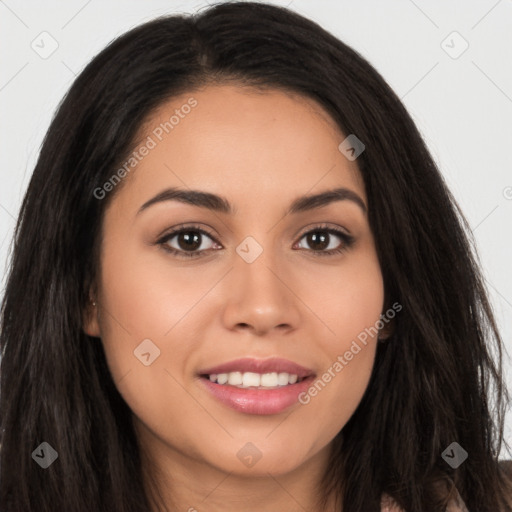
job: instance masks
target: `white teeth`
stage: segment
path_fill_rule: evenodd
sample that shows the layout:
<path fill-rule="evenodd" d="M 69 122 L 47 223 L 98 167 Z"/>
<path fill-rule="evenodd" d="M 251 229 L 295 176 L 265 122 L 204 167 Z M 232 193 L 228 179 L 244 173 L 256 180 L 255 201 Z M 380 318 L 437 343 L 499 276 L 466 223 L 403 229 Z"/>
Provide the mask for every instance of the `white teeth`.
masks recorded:
<path fill-rule="evenodd" d="M 219 374 L 217 377 L 217 382 L 220 384 L 226 384 L 228 381 L 228 374 L 226 373 L 222 373 L 224 374 Z"/>
<path fill-rule="evenodd" d="M 285 373 L 279 373 L 277 376 L 278 385 L 286 385 L 290 382 L 291 383 L 294 383 L 289 380 L 292 377 L 297 377 L 294 375 L 290 376 L 289 374 Z"/>
<path fill-rule="evenodd" d="M 242 383 L 244 387 L 248 387 L 252 386 L 259 387 L 261 381 L 260 374 L 251 372 L 245 372 L 243 375 L 243 381 Z"/>
<path fill-rule="evenodd" d="M 262 375 L 261 378 L 261 386 L 266 387 L 272 387 L 277 386 L 278 382 L 278 380 L 277 373 L 273 372 L 274 373 L 267 373 Z"/>
<path fill-rule="evenodd" d="M 298 380 L 298 376 L 295 374 L 289 374 L 285 372 L 278 373 L 276 372 L 261 374 L 253 372 L 232 372 L 228 373 L 214 374 L 209 375 L 209 381 L 223 385 L 228 384 L 234 386 L 244 388 L 252 387 L 263 388 L 272 388 L 291 384 L 295 384 Z"/>
<path fill-rule="evenodd" d="M 228 375 L 228 384 L 231 385 L 237 386 L 242 384 L 242 373 L 240 372 L 230 372 Z"/>

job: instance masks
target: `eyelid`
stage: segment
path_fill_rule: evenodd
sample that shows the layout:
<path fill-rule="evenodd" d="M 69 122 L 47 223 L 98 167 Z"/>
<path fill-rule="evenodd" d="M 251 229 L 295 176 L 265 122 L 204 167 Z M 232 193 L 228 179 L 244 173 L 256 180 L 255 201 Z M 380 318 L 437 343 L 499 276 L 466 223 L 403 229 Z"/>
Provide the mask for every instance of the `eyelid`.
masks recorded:
<path fill-rule="evenodd" d="M 189 231 L 198 232 L 211 238 L 213 242 L 219 245 L 223 245 L 215 238 L 217 237 L 206 229 L 196 224 L 190 224 L 184 223 L 179 225 L 178 225 L 169 230 L 165 230 L 162 234 L 157 237 L 155 244 L 158 245 L 163 245 L 173 238 L 180 234 L 180 233 Z M 200 254 L 200 252 L 205 252 L 204 250 L 202 251 L 190 252 L 190 254 Z M 171 252 L 175 249 L 169 247 L 168 251 Z M 179 252 L 185 252 L 184 250 Z"/>
<path fill-rule="evenodd" d="M 157 240 L 161 240 L 171 235 L 175 235 L 184 230 L 195 230 L 211 237 L 216 243 L 220 243 L 214 234 L 198 224 L 194 224 L 182 223 L 170 229 L 166 229 L 163 233 L 157 236 Z M 348 236 L 352 236 L 349 230 L 341 226 L 329 223 L 313 223 L 301 229 L 293 238 L 299 237 L 301 238 L 306 234 L 313 230 L 328 229 L 332 229 L 336 231 L 343 231 Z"/>
<path fill-rule="evenodd" d="M 296 236 L 301 238 L 305 235 L 312 231 L 319 230 L 330 230 L 339 231 L 343 232 L 346 236 L 351 237 L 352 236 L 349 230 L 341 226 L 326 222 L 322 222 L 318 223 L 312 223 L 306 227 L 302 228 Z"/>
<path fill-rule="evenodd" d="M 213 250 L 220 250 L 218 249 L 204 249 L 200 251 L 185 251 L 166 246 L 167 242 L 183 232 L 191 231 L 200 233 L 209 237 L 215 244 L 222 245 L 211 232 L 196 224 L 190 224 L 184 223 L 176 226 L 159 236 L 155 244 L 161 246 L 165 251 L 174 255 L 179 258 L 199 259 L 204 253 L 208 253 Z M 327 251 L 304 250 L 316 256 L 333 256 L 346 250 L 354 243 L 355 237 L 345 228 L 327 223 L 313 223 L 301 229 L 300 234 L 294 236 L 298 239 L 294 244 L 301 241 L 304 236 L 315 231 L 325 231 L 333 234 L 342 240 L 341 247 Z"/>
<path fill-rule="evenodd" d="M 193 223 L 183 223 L 177 225 L 172 228 L 166 228 L 161 234 L 157 236 L 157 239 L 161 239 L 169 236 L 170 235 L 175 235 L 182 231 L 189 230 L 198 231 L 206 234 L 212 238 L 217 237 L 213 233 L 209 231 L 209 227 L 205 229 L 202 225 L 197 224 Z"/>

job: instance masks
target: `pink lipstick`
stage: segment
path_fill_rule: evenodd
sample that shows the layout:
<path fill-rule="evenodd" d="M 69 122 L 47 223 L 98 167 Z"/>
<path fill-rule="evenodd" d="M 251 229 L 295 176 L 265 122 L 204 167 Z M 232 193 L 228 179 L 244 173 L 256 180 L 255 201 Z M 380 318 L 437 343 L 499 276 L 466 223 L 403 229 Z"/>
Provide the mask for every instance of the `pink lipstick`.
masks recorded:
<path fill-rule="evenodd" d="M 242 358 L 198 371 L 200 381 L 206 391 L 219 401 L 237 411 L 249 414 L 266 415 L 277 414 L 287 409 L 298 401 L 298 396 L 310 386 L 315 377 L 315 373 L 310 369 L 288 360 L 277 358 L 264 359 Z"/>

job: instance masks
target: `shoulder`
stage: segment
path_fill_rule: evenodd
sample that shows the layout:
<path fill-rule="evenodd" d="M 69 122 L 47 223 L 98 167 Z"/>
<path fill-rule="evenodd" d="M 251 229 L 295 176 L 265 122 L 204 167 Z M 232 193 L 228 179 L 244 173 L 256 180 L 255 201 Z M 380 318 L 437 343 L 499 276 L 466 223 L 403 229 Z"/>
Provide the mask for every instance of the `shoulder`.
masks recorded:
<path fill-rule="evenodd" d="M 388 495 L 389 494 L 384 493 L 381 498 L 381 512 L 403 512 L 403 509 L 397 505 L 393 498 Z"/>
<path fill-rule="evenodd" d="M 455 498 L 451 500 L 448 504 L 446 508 L 446 512 L 469 512 L 466 506 L 459 493 L 457 491 L 456 494 Z"/>
<path fill-rule="evenodd" d="M 444 512 L 469 512 L 464 502 L 458 492 L 456 492 L 456 496 L 450 500 Z M 381 512 L 405 512 L 388 494 L 383 494 L 381 501 Z"/>
<path fill-rule="evenodd" d="M 499 460 L 499 465 L 505 473 L 508 478 L 512 481 L 512 460 L 501 460 L 500 462 Z"/>
<path fill-rule="evenodd" d="M 509 495 L 507 496 L 507 500 L 509 500 L 509 503 L 511 507 L 512 505 L 512 460 L 501 460 L 500 462 L 499 460 L 499 465 L 503 472 L 507 478 L 508 482 L 511 486 L 511 490 Z"/>
<path fill-rule="evenodd" d="M 384 493 L 381 500 L 381 512 L 404 512 L 388 494 Z M 466 505 L 457 491 L 455 498 L 450 501 L 446 509 L 446 512 L 468 512 Z M 498 462 L 500 467 L 512 485 L 512 460 L 502 460 Z M 510 499 L 512 505 L 512 493 Z"/>

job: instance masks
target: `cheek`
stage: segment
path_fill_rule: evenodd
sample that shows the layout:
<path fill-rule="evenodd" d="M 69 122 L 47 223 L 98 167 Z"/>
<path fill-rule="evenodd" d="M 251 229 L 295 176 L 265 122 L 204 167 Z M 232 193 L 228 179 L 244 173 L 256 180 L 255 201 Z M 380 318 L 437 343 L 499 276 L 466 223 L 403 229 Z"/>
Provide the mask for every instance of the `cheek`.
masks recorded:
<path fill-rule="evenodd" d="M 301 284 L 300 295 L 316 316 L 321 329 L 316 337 L 316 342 L 322 345 L 326 352 L 333 356 L 348 349 L 351 342 L 361 334 L 363 338 L 367 328 L 373 327 L 379 319 L 384 307 L 384 288 L 382 275 L 375 251 L 365 249 L 349 256 L 337 266 L 333 266 L 327 269 L 321 266 L 311 266 L 303 272 L 299 280 Z"/>
<path fill-rule="evenodd" d="M 116 244 L 115 240 L 105 243 L 102 261 L 102 296 L 105 312 L 101 326 L 103 337 L 124 350 L 128 344 L 133 350 L 143 340 L 148 338 L 161 345 L 169 344 L 184 323 L 196 317 L 199 303 L 212 287 L 213 273 L 211 279 L 205 277 L 204 271 L 191 269 L 169 264 L 165 254 L 155 256 L 157 248 L 142 248 L 134 242 L 130 244 L 128 236 L 125 244 Z M 177 343 L 177 351 L 184 344 Z M 187 343 L 190 350 L 195 347 Z"/>
<path fill-rule="evenodd" d="M 323 272 L 313 275 L 309 273 L 308 283 L 311 279 L 317 284 L 316 288 L 311 287 L 308 296 L 308 303 L 317 314 L 322 326 L 322 336 L 316 336 L 316 346 L 326 356 L 322 370 L 305 394 L 299 398 L 304 407 L 309 409 L 308 417 L 315 418 L 315 423 L 323 425 L 323 435 L 328 439 L 340 431 L 353 414 L 360 402 L 368 385 L 374 362 L 378 335 L 376 326 L 383 312 L 384 300 L 384 289 L 381 271 L 375 253 L 364 253 L 327 275 Z"/>
<path fill-rule="evenodd" d="M 115 244 L 105 245 L 102 269 L 104 303 L 110 308 L 111 317 L 106 321 L 110 323 L 114 320 L 135 337 L 154 335 L 162 338 L 200 297 L 201 285 L 191 287 L 186 273 L 177 269 L 171 271 L 164 257 L 156 258 L 152 254 L 153 250 L 143 250 L 134 243 L 125 245 L 125 250 L 121 251 Z"/>
<path fill-rule="evenodd" d="M 128 403 L 136 409 L 139 396 L 147 396 L 144 408 L 152 407 L 157 411 L 161 405 L 158 401 L 159 394 L 174 383 L 170 374 L 181 382 L 186 371 L 183 363 L 196 349 L 201 340 L 200 329 L 201 299 L 211 287 L 211 280 L 198 278 L 191 282 L 191 271 L 185 272 L 183 268 L 170 270 L 165 258 L 149 258 L 150 253 L 128 243 L 117 243 L 115 238 L 105 242 L 102 258 L 102 289 L 100 315 L 101 336 L 109 368 L 116 383 L 120 383 L 120 392 L 129 394 Z M 159 400 L 170 398 L 165 393 Z"/>
<path fill-rule="evenodd" d="M 191 283 L 190 273 L 175 269 L 171 272 L 164 258 L 150 260 L 144 251 L 123 244 L 124 252 L 112 242 L 105 245 L 102 263 L 102 304 L 100 325 L 103 344 L 108 366 L 118 390 L 136 417 L 140 418 L 155 432 L 175 423 L 177 410 L 191 421 L 202 412 L 200 408 L 183 387 L 187 370 L 186 362 L 200 343 L 200 322 L 196 316 L 201 313 L 198 303 L 211 287 L 211 280 L 198 279 Z M 186 431 L 177 430 L 172 436 L 177 444 L 186 442 Z"/>

